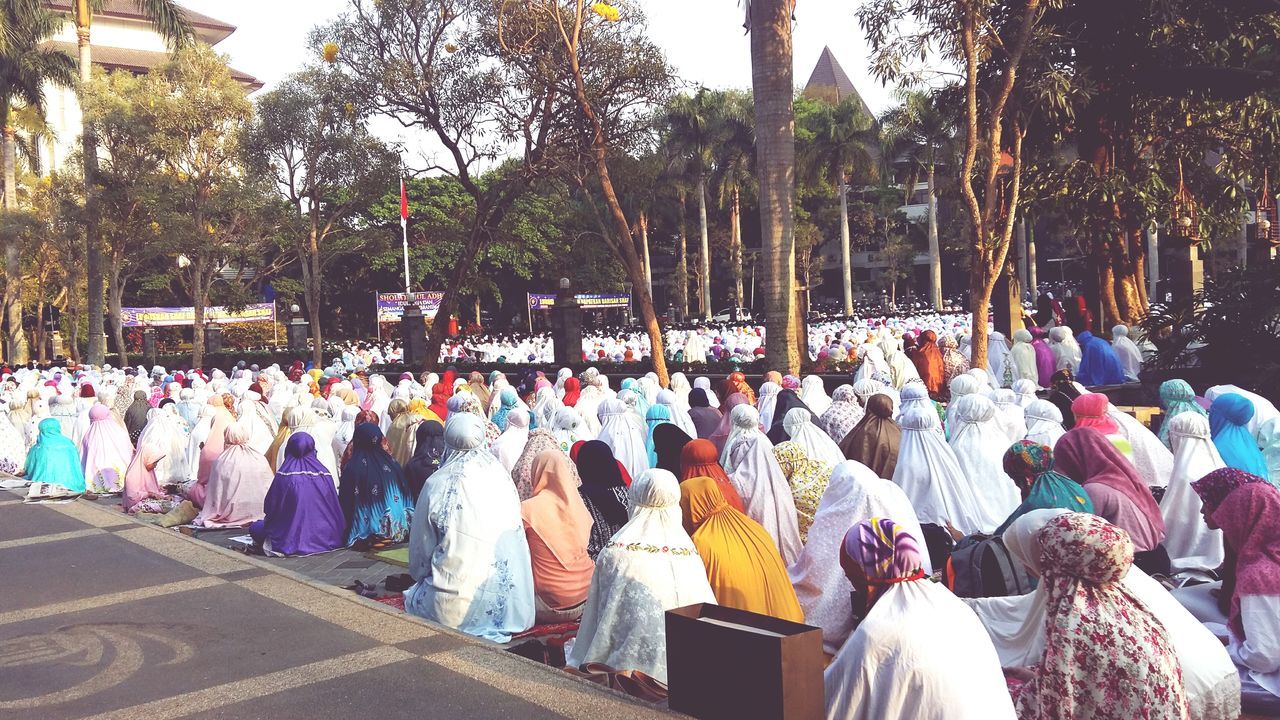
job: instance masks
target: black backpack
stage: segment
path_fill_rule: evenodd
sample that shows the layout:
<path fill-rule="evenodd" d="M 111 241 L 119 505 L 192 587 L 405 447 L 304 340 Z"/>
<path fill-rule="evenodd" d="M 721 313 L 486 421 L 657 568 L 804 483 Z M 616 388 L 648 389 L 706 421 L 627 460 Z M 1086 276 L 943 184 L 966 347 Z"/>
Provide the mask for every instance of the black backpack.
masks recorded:
<path fill-rule="evenodd" d="M 1013 596 L 1031 592 L 1034 588 L 1034 581 L 1020 564 L 1012 558 L 1000 537 L 971 536 L 962 540 L 952 552 L 946 566 L 945 583 L 957 596 L 971 598 Z"/>

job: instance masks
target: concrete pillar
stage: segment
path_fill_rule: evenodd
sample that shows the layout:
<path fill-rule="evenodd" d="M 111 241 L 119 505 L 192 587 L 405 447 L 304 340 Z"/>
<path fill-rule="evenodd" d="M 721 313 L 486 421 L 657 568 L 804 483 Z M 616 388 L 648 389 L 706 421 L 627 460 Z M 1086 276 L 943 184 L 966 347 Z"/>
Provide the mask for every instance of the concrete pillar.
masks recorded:
<path fill-rule="evenodd" d="M 553 352 L 555 364 L 562 367 L 576 367 L 582 363 L 582 314 L 581 307 L 572 291 L 570 281 L 566 278 L 562 278 L 552 311 L 553 341 Z"/>
<path fill-rule="evenodd" d="M 992 309 L 994 329 L 1011 341 L 1013 332 L 1024 327 L 1022 314 L 1021 291 L 1015 258 L 1007 258 L 1004 270 L 996 282 L 992 296 Z"/>
<path fill-rule="evenodd" d="M 1147 270 L 1148 292 L 1148 298 L 1150 302 L 1157 302 L 1161 299 L 1158 293 L 1160 278 L 1160 255 L 1158 226 L 1153 222 L 1146 231 L 1146 235 L 1148 266 Z"/>
<path fill-rule="evenodd" d="M 290 350 L 295 352 L 304 353 L 308 352 L 309 323 L 299 315 L 295 315 L 290 321 L 287 328 L 287 343 Z"/>
<path fill-rule="evenodd" d="M 1181 300 L 1189 297 L 1203 288 L 1204 278 L 1204 267 L 1199 244 L 1183 245 L 1171 250 L 1166 256 L 1168 263 L 1167 274 L 1169 287 L 1175 298 Z"/>
<path fill-rule="evenodd" d="M 1029 288 L 1031 284 L 1026 262 L 1027 256 L 1027 230 L 1025 218 L 1018 220 L 1015 226 L 1014 241 L 1014 246 L 1013 250 L 1016 255 L 1015 266 L 1017 271 L 1020 287 Z"/>
<path fill-rule="evenodd" d="M 155 328 L 147 327 L 142 330 L 142 353 L 146 366 L 153 367 L 157 364 L 156 360 L 157 356 L 157 338 Z M 55 357 L 60 354 L 60 349 L 61 342 L 60 333 L 54 332 L 55 353 Z"/>
<path fill-rule="evenodd" d="M 221 353 L 223 348 L 223 343 L 222 330 L 221 326 L 214 323 L 210 323 L 205 325 L 205 351 L 210 354 Z"/>
<path fill-rule="evenodd" d="M 425 319 L 421 309 L 416 303 L 409 302 L 405 308 L 401 321 L 401 335 L 403 355 L 403 363 L 407 368 L 420 369 L 424 367 L 427 361 L 426 352 L 427 340 Z"/>
<path fill-rule="evenodd" d="M 1038 289 L 1038 280 L 1036 250 L 1034 231 L 1034 222 L 1029 222 L 1026 228 L 1027 236 L 1026 249 L 1027 287 L 1032 298 L 1038 298 L 1039 294 Z"/>

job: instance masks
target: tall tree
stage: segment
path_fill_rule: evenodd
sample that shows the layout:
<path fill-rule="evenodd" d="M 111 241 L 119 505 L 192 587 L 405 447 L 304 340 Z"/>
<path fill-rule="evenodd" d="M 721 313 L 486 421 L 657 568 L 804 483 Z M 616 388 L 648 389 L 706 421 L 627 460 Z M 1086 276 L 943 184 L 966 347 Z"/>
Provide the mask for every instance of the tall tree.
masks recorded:
<path fill-rule="evenodd" d="M 80 93 L 86 119 L 93 124 L 103 157 L 99 159 L 98 174 L 101 183 L 96 207 L 98 225 L 106 251 L 106 283 L 109 326 L 119 351 L 121 366 L 129 365 L 121 315 L 125 290 L 132 276 L 165 245 L 158 220 L 169 198 L 169 178 L 162 173 L 163 159 L 160 147 L 154 140 L 156 131 L 149 105 L 151 85 L 144 78 L 125 71 L 116 71 L 108 75 L 100 74 Z"/>
<path fill-rule="evenodd" d="M 647 116 L 654 105 L 663 100 L 671 74 L 662 54 L 644 34 L 644 18 L 637 7 L 629 7 L 624 21 L 617 8 L 601 2 L 588 6 L 584 0 L 533 0 L 521 11 L 503 12 L 499 17 L 501 43 L 516 58 L 523 59 L 523 66 L 531 76 L 553 79 L 556 87 L 577 103 L 577 118 L 583 123 L 584 154 L 595 175 L 612 230 L 604 236 L 621 261 L 632 286 L 642 321 L 650 340 L 654 370 L 662 387 L 668 383 L 663 338 L 646 280 L 644 263 L 632 238 L 631 226 L 614 186 L 610 170 L 610 154 L 625 146 L 627 120 Z M 531 49 L 544 46 L 546 37 L 559 40 L 553 52 L 559 62 L 545 70 L 545 59 L 529 53 Z M 600 94 L 600 87 L 618 87 L 612 96 Z M 611 62 L 603 66 L 591 61 L 605 55 Z"/>
<path fill-rule="evenodd" d="M 349 79 L 336 69 L 309 68 L 292 75 L 257 101 L 257 118 L 246 138 L 246 160 L 266 174 L 287 203 L 291 219 L 281 229 L 301 268 L 305 301 L 311 328 L 313 363 L 323 365 L 321 302 L 327 266 L 338 257 L 358 250 L 368 238 L 351 221 L 359 211 L 379 198 L 400 174 L 399 162 L 387 146 L 367 131 L 367 111 L 362 107 Z"/>
<path fill-rule="evenodd" d="M 877 179 L 876 155 L 879 143 L 874 119 L 866 113 L 859 99 L 855 95 L 834 106 L 824 104 L 819 112 L 811 116 L 810 140 L 800 146 L 800 164 L 809 180 L 829 183 L 839 194 L 843 301 L 845 315 L 853 315 L 852 278 L 848 197 L 853 184 L 871 184 Z"/>
<path fill-rule="evenodd" d="M 722 128 L 719 134 L 722 140 L 715 149 L 715 168 L 712 176 L 721 208 L 728 207 L 730 228 L 730 264 L 733 280 L 733 308 L 743 307 L 745 301 L 743 286 L 743 257 L 744 253 L 741 224 L 743 192 L 752 190 L 755 184 L 755 141 L 750 94 L 739 92 L 727 93 L 719 120 Z"/>
<path fill-rule="evenodd" d="M 443 292 L 438 318 L 428 335 L 427 367 L 437 366 L 440 347 L 447 333 L 448 317 L 457 311 L 460 297 L 477 267 L 477 257 L 524 189 L 565 162 L 564 153 L 576 152 L 577 143 L 565 118 L 573 103 L 553 85 L 502 59 L 508 54 L 497 42 L 492 4 L 465 0 L 348 0 L 347 13 L 313 33 L 313 45 L 334 44 L 336 66 L 351 77 L 360 100 L 373 114 L 389 117 L 405 126 L 422 130 L 443 148 L 444 161 L 429 168 L 456 179 L 474 206 L 462 248 Z M 480 171 L 510 156 L 516 160 L 490 182 L 481 182 Z M 552 50 L 544 44 L 536 56 L 551 57 Z"/>
<path fill-rule="evenodd" d="M 927 187 L 927 233 L 930 261 L 930 304 L 936 310 L 941 310 L 943 305 L 941 248 L 939 242 L 938 215 L 937 167 L 944 154 L 944 149 L 954 138 L 954 123 L 941 107 L 933 94 L 917 90 L 900 93 L 899 104 L 885 114 L 883 125 L 884 143 L 889 163 L 903 160 L 925 175 Z M 906 192 L 913 193 L 917 175 L 914 171 Z"/>
<path fill-rule="evenodd" d="M 101 364 L 104 358 L 103 335 L 103 303 L 102 240 L 97 223 L 96 196 L 97 172 L 97 143 L 95 129 L 87 122 L 83 127 L 82 138 L 83 166 L 84 170 L 86 241 L 85 264 L 88 292 L 88 359 L 91 364 Z M 175 48 L 182 46 L 190 40 L 192 33 L 191 24 L 176 0 L 134 0 L 134 5 L 143 18 Z M 73 17 L 77 33 L 79 73 L 80 84 L 87 85 L 92 79 L 92 61 L 91 28 L 94 16 L 103 12 L 108 0 L 73 0 Z"/>
<path fill-rule="evenodd" d="M 912 0 L 906 4 L 891 0 L 871 0 L 859 9 L 859 20 L 873 50 L 872 72 L 883 80 L 918 81 L 922 72 L 911 64 L 936 49 L 944 60 L 958 64 L 962 80 L 957 88 L 962 108 L 960 127 L 965 147 L 956 173 L 968 221 L 968 232 L 971 238 L 969 291 L 972 320 L 972 364 L 985 367 L 987 355 L 988 313 L 996 283 L 1006 267 L 1020 194 L 1026 117 L 1016 102 L 1029 79 L 1020 77 L 1024 57 L 1046 31 L 1041 26 L 1046 0 L 961 0 Z"/>
<path fill-rule="evenodd" d="M 698 206 L 700 245 L 699 292 L 700 304 L 699 311 L 704 320 L 710 320 L 712 312 L 710 293 L 710 257 L 707 215 L 707 182 L 714 168 L 715 154 L 725 126 L 722 120 L 726 103 L 726 93 L 701 88 L 693 95 L 681 95 L 672 99 L 666 111 L 667 141 L 673 157 L 679 159 L 685 171 L 695 178 L 694 192 Z"/>
<path fill-rule="evenodd" d="M 1095 0 L 1081 0 L 1051 9 L 1045 20 L 1061 29 L 1052 45 L 1035 56 L 1037 72 L 1053 80 L 1023 103 L 1042 109 L 1031 115 L 1029 188 L 1036 204 L 1061 213 L 1067 229 L 1082 239 L 1081 249 L 1092 263 L 1087 295 L 1098 300 L 1105 325 L 1136 322 L 1148 311 L 1145 230 L 1159 222 L 1171 236 L 1181 218 L 1171 217 L 1170 208 L 1181 174 L 1196 205 L 1195 227 L 1186 229 L 1189 236 L 1214 241 L 1215 255 L 1235 244 L 1253 191 L 1259 188 L 1268 165 L 1275 177 L 1275 159 L 1280 148 L 1280 116 L 1274 90 L 1280 32 L 1280 9 L 1272 2 L 1202 3 L 1193 1 L 1106 3 Z M 1076 158 L 1068 162 L 1056 150 L 1064 145 L 1074 146 Z"/>
<path fill-rule="evenodd" d="M 191 262 L 185 273 L 194 308 L 193 366 L 203 365 L 205 328 L 204 318 L 213 280 L 236 253 L 245 250 L 245 235 L 256 190 L 247 186 L 240 148 L 253 111 L 239 83 L 233 79 L 224 59 L 207 46 L 196 45 L 176 52 L 169 62 L 149 72 L 142 85 L 137 110 L 154 129 L 150 137 L 172 189 L 167 198 L 182 211 L 171 218 L 173 234 L 179 250 Z"/>
<path fill-rule="evenodd" d="M 795 149 L 793 64 L 791 27 L 793 3 L 789 0 L 751 0 L 747 5 L 747 26 L 750 37 L 762 245 L 766 307 L 766 358 L 771 368 L 799 373 L 802 326 L 795 289 L 795 239 L 794 216 Z"/>
<path fill-rule="evenodd" d="M 3 133 L 2 139 L 4 210 L 10 214 L 18 209 L 17 164 L 17 132 L 14 120 L 19 102 L 43 116 L 45 85 L 70 86 L 74 80 L 74 60 L 64 53 L 40 46 L 42 42 L 61 27 L 61 17 L 47 10 L 39 0 L 12 0 L 0 8 L 5 43 L 0 46 L 0 127 Z M 9 362 L 21 363 L 28 361 L 29 351 L 22 323 L 23 309 L 20 250 L 17 238 L 5 238 L 5 263 L 4 322 L 9 326 L 4 353 Z"/>

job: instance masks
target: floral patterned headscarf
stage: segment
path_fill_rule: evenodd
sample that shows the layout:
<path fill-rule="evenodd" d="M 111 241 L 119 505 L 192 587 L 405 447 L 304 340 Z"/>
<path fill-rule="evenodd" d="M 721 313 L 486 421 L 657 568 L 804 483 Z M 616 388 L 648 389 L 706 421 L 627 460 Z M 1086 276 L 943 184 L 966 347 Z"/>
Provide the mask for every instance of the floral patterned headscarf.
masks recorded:
<path fill-rule="evenodd" d="M 1014 691 L 1018 718 L 1119 720 L 1139 717 L 1173 720 L 1187 717 L 1187 702 L 1179 664 L 1166 631 L 1150 611 L 1119 582 L 1130 569 L 1135 548 L 1127 532 L 1090 513 L 1067 513 L 1054 518 L 1038 533 L 1042 578 L 1047 594 L 1044 655 L 1041 662 L 1032 668 L 1035 677 Z"/>
<path fill-rule="evenodd" d="M 1263 478 L 1257 476 L 1235 468 L 1225 467 L 1213 471 L 1198 480 L 1191 482 L 1192 488 L 1200 498 L 1206 513 L 1212 515 L 1231 492 L 1242 485 L 1258 482 L 1266 482 Z"/>

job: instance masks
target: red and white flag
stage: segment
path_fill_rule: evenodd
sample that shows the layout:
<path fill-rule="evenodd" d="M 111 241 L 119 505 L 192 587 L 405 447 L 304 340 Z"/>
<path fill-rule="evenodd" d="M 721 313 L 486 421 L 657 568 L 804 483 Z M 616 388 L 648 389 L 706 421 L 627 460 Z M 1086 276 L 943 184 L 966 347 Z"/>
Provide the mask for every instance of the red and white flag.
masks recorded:
<path fill-rule="evenodd" d="M 407 225 L 407 220 L 409 216 L 408 202 L 404 180 L 400 179 L 400 212 L 402 227 Z"/>

